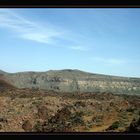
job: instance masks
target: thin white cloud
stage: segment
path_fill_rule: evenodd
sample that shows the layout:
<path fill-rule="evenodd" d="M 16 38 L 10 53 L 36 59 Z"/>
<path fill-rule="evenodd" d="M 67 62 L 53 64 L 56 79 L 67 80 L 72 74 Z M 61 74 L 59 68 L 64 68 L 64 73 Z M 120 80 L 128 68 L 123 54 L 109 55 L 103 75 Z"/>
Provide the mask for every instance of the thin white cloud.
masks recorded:
<path fill-rule="evenodd" d="M 109 58 L 95 57 L 91 57 L 90 59 L 93 61 L 102 63 L 107 64 L 112 64 L 117 65 L 126 63 L 126 60 L 113 58 Z"/>
<path fill-rule="evenodd" d="M 11 31 L 16 33 L 15 35 L 23 39 L 34 41 L 39 43 L 43 43 L 50 44 L 56 47 L 59 46 L 73 50 L 80 51 L 87 51 L 88 49 L 87 47 L 79 45 L 81 44 L 77 38 L 77 37 L 82 38 L 82 36 L 80 35 L 75 35 L 77 34 L 76 33 L 69 31 L 63 28 L 59 27 L 59 29 L 53 27 L 55 26 L 46 23 L 42 25 L 41 23 L 35 22 L 31 20 L 27 19 L 13 11 L 14 10 L 4 9 L 0 9 L 0 27 L 5 28 Z M 68 45 L 66 45 L 65 41 L 66 42 L 72 42 Z M 58 40 L 60 40 L 59 44 L 58 41 Z M 75 37 L 76 36 L 76 39 Z M 64 41 L 61 41 L 62 40 Z M 71 44 L 73 45 L 70 45 Z"/>
<path fill-rule="evenodd" d="M 0 27 L 4 27 L 9 29 L 13 31 L 18 33 L 18 36 L 24 39 L 30 40 L 38 42 L 43 43 L 53 44 L 53 42 L 52 38 L 57 37 L 59 37 L 62 33 L 59 32 L 49 28 L 49 26 L 47 29 L 38 24 L 24 18 L 20 16 L 12 11 L 8 10 L 0 10 Z"/>
<path fill-rule="evenodd" d="M 67 48 L 69 48 L 69 49 L 81 51 L 88 51 L 89 50 L 88 46 L 87 48 L 82 46 L 71 46 Z"/>

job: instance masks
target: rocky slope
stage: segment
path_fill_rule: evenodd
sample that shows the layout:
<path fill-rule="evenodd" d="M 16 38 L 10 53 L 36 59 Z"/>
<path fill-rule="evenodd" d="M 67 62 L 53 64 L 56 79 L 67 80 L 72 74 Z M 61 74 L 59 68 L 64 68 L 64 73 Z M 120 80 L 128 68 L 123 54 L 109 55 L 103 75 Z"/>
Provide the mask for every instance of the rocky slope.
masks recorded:
<path fill-rule="evenodd" d="M 39 89 L 52 90 L 60 92 L 109 92 L 119 94 L 135 94 L 139 95 L 140 93 L 140 78 L 136 78 L 122 77 L 113 76 L 97 74 L 89 73 L 77 70 L 65 69 L 67 70 L 52 70 L 45 72 L 29 72 L 9 73 L 3 73 L 5 72 L 0 73 L 1 77 L 18 88 L 30 88 Z"/>
<path fill-rule="evenodd" d="M 22 89 L 19 89 L 13 86 L 9 83 L 4 80 L 5 79 L 0 79 L 0 132 L 134 132 L 140 132 L 139 126 L 140 114 L 140 96 L 120 94 L 104 93 L 89 93 L 87 94 L 83 92 L 82 93 L 78 92 L 74 92 L 70 94 L 60 92 L 43 90 L 39 89 L 30 89 L 26 88 Z"/>
<path fill-rule="evenodd" d="M 108 93 L 97 94 L 93 93 L 86 94 L 82 93 L 65 94 L 40 90 L 18 89 L 10 89 L 6 88 L 8 89 L 0 92 L 0 132 L 127 132 L 131 132 L 133 129 L 133 133 L 137 130 L 136 132 L 139 132 L 138 125 L 132 125 L 135 118 L 140 118 L 140 112 L 139 103 L 140 97 L 130 95 L 126 96 L 126 95 L 121 96 Z"/>

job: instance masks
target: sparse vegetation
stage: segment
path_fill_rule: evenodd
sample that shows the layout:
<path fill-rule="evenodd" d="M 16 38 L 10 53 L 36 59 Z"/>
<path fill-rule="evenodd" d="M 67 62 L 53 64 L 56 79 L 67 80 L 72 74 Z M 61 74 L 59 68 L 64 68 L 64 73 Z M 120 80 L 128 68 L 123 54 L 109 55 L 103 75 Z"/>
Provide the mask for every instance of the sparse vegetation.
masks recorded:
<path fill-rule="evenodd" d="M 126 110 L 126 111 L 134 113 L 134 111 L 137 109 L 133 108 L 129 108 L 127 109 Z"/>
<path fill-rule="evenodd" d="M 107 130 L 114 130 L 118 128 L 119 128 L 120 124 L 120 122 L 119 121 L 115 121 L 111 126 L 110 125 L 108 129 L 107 127 Z"/>
<path fill-rule="evenodd" d="M 33 131 L 38 132 L 42 132 L 43 131 L 43 127 L 41 122 L 39 121 L 37 121 L 34 126 L 33 129 Z"/>
<path fill-rule="evenodd" d="M 140 117 L 136 118 L 134 118 L 130 124 L 131 125 L 127 128 L 126 132 L 134 132 L 132 133 L 136 132 L 140 132 Z"/>
<path fill-rule="evenodd" d="M 119 95 L 115 95 L 111 93 L 107 92 L 99 93 L 93 93 L 75 92 L 71 93 L 63 92 L 49 91 L 38 89 L 19 89 L 12 87 L 7 83 L 3 83 L 5 88 L 1 88 L 0 93 L 0 112 L 1 110 L 0 119 L 0 131 L 3 132 L 11 131 L 14 132 L 71 132 L 100 132 L 104 131 L 106 132 L 110 131 L 119 132 L 123 132 L 127 131 L 132 132 L 139 132 L 139 121 L 132 121 L 133 118 L 138 118 L 140 110 L 139 111 L 140 103 L 140 96 Z"/>

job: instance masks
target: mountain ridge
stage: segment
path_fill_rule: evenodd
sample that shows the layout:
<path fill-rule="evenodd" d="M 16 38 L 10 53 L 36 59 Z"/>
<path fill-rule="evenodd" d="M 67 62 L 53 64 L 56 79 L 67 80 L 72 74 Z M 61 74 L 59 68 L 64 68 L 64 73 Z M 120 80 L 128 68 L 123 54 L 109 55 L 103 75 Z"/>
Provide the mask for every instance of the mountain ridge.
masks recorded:
<path fill-rule="evenodd" d="M 121 76 L 110 74 L 97 73 L 91 72 L 86 71 L 77 69 L 59 69 L 55 70 L 51 69 L 46 71 L 36 71 L 30 70 L 32 71 L 26 71 L 12 72 L 7 72 L 0 69 L 0 74 L 3 73 L 13 74 L 22 73 L 40 73 L 53 72 L 57 72 L 61 71 L 68 72 L 78 72 L 91 74 L 96 75 L 109 76 L 113 77 L 128 78 L 140 78 L 140 77 L 134 76 Z"/>
<path fill-rule="evenodd" d="M 51 70 L 47 72 L 24 72 L 12 74 L 3 72 L 0 75 L 0 109 L 1 113 L 0 118 L 0 132 L 129 132 L 133 131 L 138 132 L 140 131 L 139 127 L 140 101 L 140 78 L 126 78 L 114 77 L 106 75 L 92 74 L 84 72 L 78 71 L 69 70 L 55 71 Z"/>
<path fill-rule="evenodd" d="M 86 72 L 80 70 L 74 69 L 65 69 L 61 70 L 51 70 L 44 72 L 38 72 L 30 71 L 14 73 L 6 73 L 2 72 L 3 78 L 9 83 L 18 88 L 32 88 L 37 89 L 52 90 L 60 92 L 109 92 L 117 94 L 136 94 L 140 95 L 140 78 L 132 77 L 110 76 L 112 75 L 110 75 L 98 74 Z"/>

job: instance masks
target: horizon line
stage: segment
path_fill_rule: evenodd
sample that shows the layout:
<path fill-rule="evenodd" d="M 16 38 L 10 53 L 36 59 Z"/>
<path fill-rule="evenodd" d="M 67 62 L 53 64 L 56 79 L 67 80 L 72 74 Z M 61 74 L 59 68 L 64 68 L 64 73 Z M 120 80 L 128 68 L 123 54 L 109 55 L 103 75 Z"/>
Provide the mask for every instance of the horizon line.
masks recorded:
<path fill-rule="evenodd" d="M 45 71 L 44 69 L 44 71 L 36 70 L 30 70 L 20 71 L 14 72 L 10 72 L 3 70 L 0 69 L 1 72 L 6 73 L 12 74 L 21 73 L 25 73 L 32 72 L 41 73 L 42 72 L 43 73 L 51 71 L 80 71 L 85 73 L 94 74 L 108 76 L 118 77 L 127 78 L 140 78 L 139 76 L 126 76 L 120 75 L 110 74 L 100 73 L 94 72 L 96 73 L 89 71 L 78 69 L 73 69 L 67 68 L 65 69 L 50 69 Z"/>

